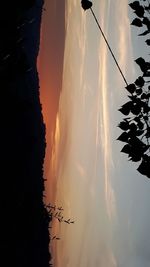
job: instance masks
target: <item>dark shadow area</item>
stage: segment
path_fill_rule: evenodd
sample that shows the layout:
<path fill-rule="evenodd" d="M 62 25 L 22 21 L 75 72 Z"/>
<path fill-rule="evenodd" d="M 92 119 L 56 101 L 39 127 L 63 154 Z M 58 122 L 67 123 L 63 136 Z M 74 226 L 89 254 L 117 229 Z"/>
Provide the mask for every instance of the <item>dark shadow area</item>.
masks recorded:
<path fill-rule="evenodd" d="M 0 44 L 0 110 L 0 147 L 1 159 L 0 194 L 1 216 L 0 239 L 1 265 L 4 267 L 12 266 L 19 267 L 48 267 L 51 256 L 49 252 L 49 240 L 50 242 L 48 227 L 51 219 L 43 202 L 44 187 L 43 170 L 43 164 L 44 160 L 46 143 L 45 138 L 45 126 L 43 122 L 42 110 L 39 98 L 39 80 L 36 66 L 36 62 L 39 49 L 41 17 L 42 13 L 43 0 L 16 0 L 0 4 L 0 35 L 1 39 Z"/>

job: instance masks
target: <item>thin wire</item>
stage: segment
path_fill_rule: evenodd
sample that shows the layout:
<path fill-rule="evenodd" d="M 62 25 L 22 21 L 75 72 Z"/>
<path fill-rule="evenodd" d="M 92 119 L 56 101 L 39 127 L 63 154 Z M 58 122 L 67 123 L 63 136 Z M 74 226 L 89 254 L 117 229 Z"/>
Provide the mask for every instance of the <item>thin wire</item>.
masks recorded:
<path fill-rule="evenodd" d="M 119 65 L 113 52 L 104 34 L 96 17 L 92 8 L 90 8 L 90 9 L 97 24 L 99 29 L 100 29 L 100 31 L 105 41 L 112 56 L 115 62 L 122 77 L 127 86 L 128 86 L 128 83 Z"/>

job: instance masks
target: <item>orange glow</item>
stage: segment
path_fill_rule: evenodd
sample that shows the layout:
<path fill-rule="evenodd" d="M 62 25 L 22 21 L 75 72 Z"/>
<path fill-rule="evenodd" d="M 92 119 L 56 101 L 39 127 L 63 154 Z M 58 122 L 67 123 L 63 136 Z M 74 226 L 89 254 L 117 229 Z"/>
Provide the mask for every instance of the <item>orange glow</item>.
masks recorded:
<path fill-rule="evenodd" d="M 44 5 L 47 12 L 43 12 L 41 29 L 40 38 L 40 49 L 37 61 L 37 66 L 39 74 L 40 86 L 40 99 L 42 106 L 42 111 L 46 128 L 46 152 L 44 164 L 44 177 L 48 180 L 45 184 L 47 195 L 46 202 L 54 202 L 54 198 L 56 186 L 56 176 L 52 167 L 51 163 L 53 150 L 55 141 L 56 119 L 58 111 L 59 103 L 59 99 L 62 86 L 63 59 L 64 54 L 65 32 L 65 22 L 64 18 L 65 14 L 65 5 L 63 0 L 61 4 L 55 0 L 46 0 Z M 62 7 L 58 9 L 56 7 L 58 5 Z M 57 19 L 59 16 L 59 20 Z"/>
<path fill-rule="evenodd" d="M 60 132 L 59 117 L 57 113 L 56 122 L 56 127 L 54 137 L 54 145 L 52 150 L 51 165 L 51 166 L 53 173 L 56 173 L 57 167 L 58 150 L 59 143 L 60 141 Z"/>
<path fill-rule="evenodd" d="M 54 195 L 56 185 L 54 184 L 56 183 L 55 178 L 55 171 L 52 166 L 51 161 L 53 158 L 53 150 L 52 152 L 54 141 L 55 143 L 55 129 L 57 129 L 57 126 L 58 122 L 56 125 L 57 119 L 56 121 L 57 115 L 58 101 L 57 97 L 53 91 L 55 90 L 49 90 L 52 88 L 49 83 L 49 87 L 47 82 L 47 84 L 46 85 L 46 80 L 42 85 L 42 82 L 40 83 L 41 91 L 40 98 L 42 105 L 42 111 L 44 119 L 44 121 L 46 125 L 46 144 L 47 142 L 46 148 L 46 152 L 44 166 L 44 176 L 47 180 L 46 185 L 46 191 L 48 192 L 47 197 L 47 202 L 54 202 L 55 197 L 55 193 Z M 40 75 L 41 82 L 42 78 Z"/>

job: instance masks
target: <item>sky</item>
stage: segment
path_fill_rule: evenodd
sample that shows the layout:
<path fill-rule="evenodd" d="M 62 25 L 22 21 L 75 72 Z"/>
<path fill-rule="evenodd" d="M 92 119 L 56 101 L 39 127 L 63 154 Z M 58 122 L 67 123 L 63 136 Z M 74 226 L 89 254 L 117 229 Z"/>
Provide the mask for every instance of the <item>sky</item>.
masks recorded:
<path fill-rule="evenodd" d="M 64 57 L 65 33 L 65 1 L 53 0 L 46 0 L 44 7 L 45 11 L 43 11 L 41 30 L 41 34 L 40 51 L 38 59 L 38 69 L 40 77 L 40 88 L 41 86 L 40 94 L 42 106 L 43 110 L 44 120 L 46 124 L 46 135 L 47 145 L 44 170 L 45 172 L 45 178 L 49 177 L 47 182 L 47 186 L 49 193 L 49 201 L 53 202 L 55 198 L 55 176 L 51 167 L 51 160 L 52 146 L 54 142 L 55 137 L 56 119 L 59 103 L 59 97 L 62 86 L 63 61 Z"/>
<path fill-rule="evenodd" d="M 41 99 L 47 132 L 47 152 L 45 162 L 45 176 L 48 180 L 46 184 L 47 190 L 47 202 L 52 201 L 58 206 L 64 206 L 64 217 L 74 219 L 75 223 L 71 225 L 54 221 L 53 228 L 53 234 L 57 234 L 61 239 L 52 243 L 53 261 L 55 267 L 142 267 L 150 267 L 150 234 L 149 230 L 150 220 L 149 210 L 150 194 L 150 181 L 136 171 L 138 165 L 128 162 L 126 155 L 120 153 L 122 146 L 116 139 L 121 132 L 117 126 L 123 117 L 117 110 L 128 100 L 124 82 L 118 71 L 94 20 L 90 11 L 84 12 L 81 8 L 79 0 L 64 0 L 60 1 L 56 0 L 46 0 L 46 10 L 43 15 L 41 34 L 41 45 L 39 59 L 39 64 Z M 133 61 L 138 57 L 148 55 L 148 51 L 144 46 L 144 41 L 139 37 L 136 29 L 130 26 L 132 13 L 128 6 L 128 0 L 94 0 L 93 9 L 105 33 L 128 82 L 134 82 L 140 72 Z"/>

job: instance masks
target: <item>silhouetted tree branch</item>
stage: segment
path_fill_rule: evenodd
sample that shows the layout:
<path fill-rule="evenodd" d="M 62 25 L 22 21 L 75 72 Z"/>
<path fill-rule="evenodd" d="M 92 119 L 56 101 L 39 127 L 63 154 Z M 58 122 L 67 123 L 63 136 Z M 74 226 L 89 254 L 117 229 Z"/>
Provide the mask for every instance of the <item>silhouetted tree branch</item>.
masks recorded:
<path fill-rule="evenodd" d="M 150 62 L 145 60 L 141 56 L 134 61 L 139 67 L 142 74 L 134 82 L 125 87 L 129 95 L 128 94 L 129 101 L 122 106 L 119 110 L 125 117 L 119 124 L 118 126 L 123 132 L 118 138 L 118 140 L 125 143 L 121 151 L 122 152 L 127 154 L 130 161 L 137 162 L 141 163 L 137 169 L 140 173 L 150 178 L 150 78 Z M 149 36 L 150 32 L 150 21 L 149 17 L 150 11 L 150 5 L 149 1 L 134 1 L 128 5 L 133 9 L 136 16 L 130 24 L 136 26 L 143 29 L 139 36 Z M 145 42 L 149 47 L 150 44 L 150 39 L 146 39 Z"/>
<path fill-rule="evenodd" d="M 73 224 L 76 222 L 70 218 L 68 219 L 65 218 L 63 212 L 64 210 L 62 206 L 60 207 L 56 207 L 58 206 L 51 204 L 53 203 L 50 203 L 44 207 L 46 208 L 49 218 L 49 234 L 50 242 L 53 241 L 59 240 L 62 238 L 57 235 L 51 236 L 51 234 L 52 224 L 54 220 L 58 220 L 59 222 L 60 223 L 65 222 L 63 223 L 69 224 Z M 53 264 L 54 263 L 50 262 L 50 265 L 48 266 L 53 266 Z M 51 258 L 51 261 L 54 259 L 52 258 Z"/>

